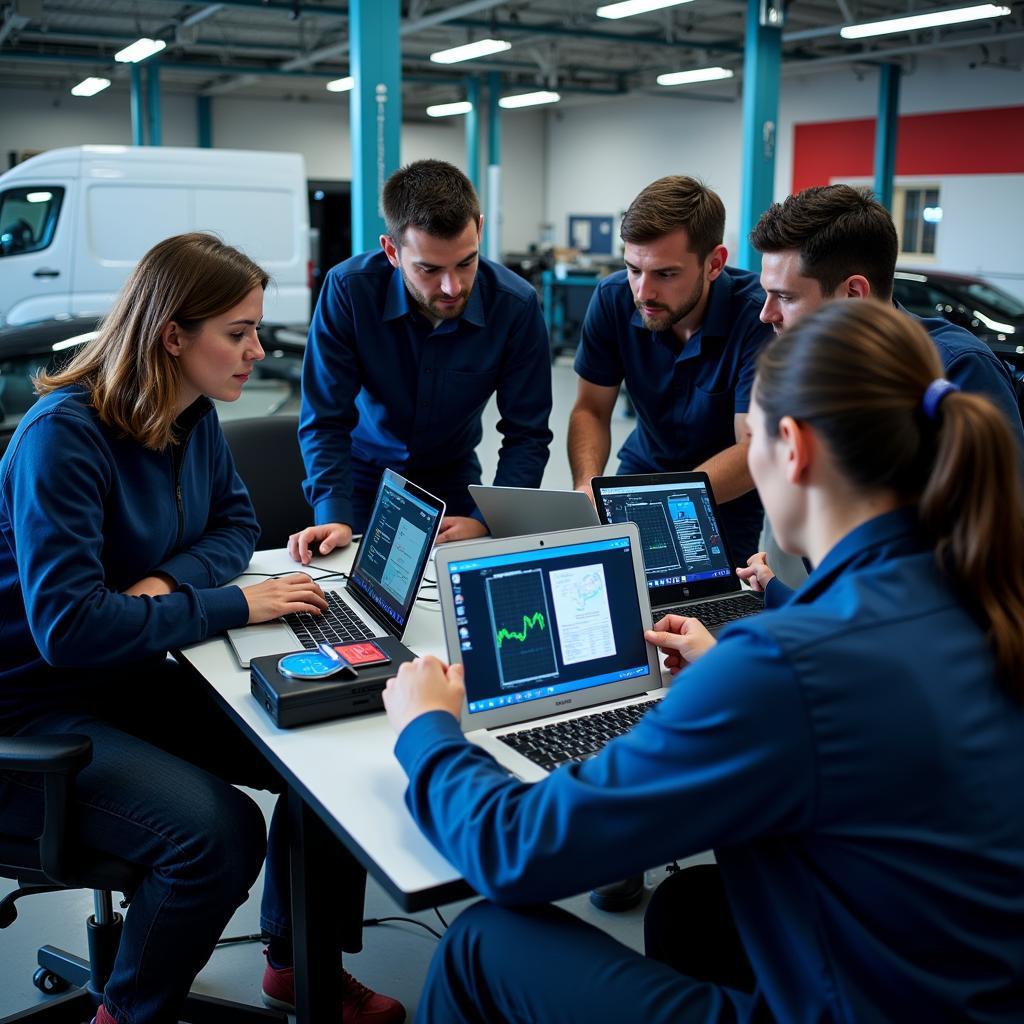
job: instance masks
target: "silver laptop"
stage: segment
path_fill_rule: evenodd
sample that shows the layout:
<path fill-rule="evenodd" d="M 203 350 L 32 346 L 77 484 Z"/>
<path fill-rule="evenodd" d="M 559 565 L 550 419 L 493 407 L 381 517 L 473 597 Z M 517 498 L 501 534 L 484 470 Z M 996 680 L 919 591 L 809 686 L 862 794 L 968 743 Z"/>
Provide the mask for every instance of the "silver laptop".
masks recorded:
<path fill-rule="evenodd" d="M 242 667 L 248 667 L 252 658 L 317 647 L 318 642 L 341 643 L 389 635 L 403 638 L 445 510 L 444 502 L 388 469 L 382 477 L 372 512 L 353 565 L 344 583 L 324 581 L 321 585 L 330 606 L 321 616 L 298 612 L 272 622 L 228 630 L 227 636 Z"/>
<path fill-rule="evenodd" d="M 733 620 L 763 611 L 763 597 L 743 588 L 735 572 L 735 565 L 719 525 L 719 512 L 707 475 L 702 472 L 673 472 L 657 474 L 593 478 L 592 487 L 602 523 L 634 522 L 639 529 L 646 583 L 650 593 L 654 622 L 670 613 L 698 618 L 715 635 Z"/>
<path fill-rule="evenodd" d="M 583 492 L 530 488 L 469 485 L 470 494 L 483 516 L 492 537 L 501 538 L 558 530 L 581 528 L 600 524 L 597 512 L 589 498 Z"/>
<path fill-rule="evenodd" d="M 637 527 L 632 523 L 462 545 L 457 551 L 439 550 L 436 559 L 439 593 L 449 661 L 465 665 L 466 698 L 461 725 L 467 738 L 489 751 L 504 766 L 524 780 L 536 781 L 561 764 L 593 756 L 612 734 L 624 731 L 665 694 L 656 648 L 647 645 L 642 634 L 651 617 Z"/>

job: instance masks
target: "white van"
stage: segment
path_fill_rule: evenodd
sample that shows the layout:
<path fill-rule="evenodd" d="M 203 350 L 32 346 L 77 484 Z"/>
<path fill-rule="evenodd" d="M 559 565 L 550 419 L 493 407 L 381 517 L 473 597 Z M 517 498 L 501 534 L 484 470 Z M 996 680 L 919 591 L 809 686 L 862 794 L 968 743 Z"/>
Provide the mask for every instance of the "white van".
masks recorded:
<path fill-rule="evenodd" d="M 22 324 L 56 317 L 106 313 L 135 263 L 153 244 L 169 236 L 193 230 L 210 231 L 255 260 L 273 278 L 265 297 L 265 319 L 280 323 L 307 323 L 310 311 L 309 217 L 304 158 L 298 154 L 231 150 L 90 145 L 52 150 L 29 159 L 0 176 L 0 324 Z"/>

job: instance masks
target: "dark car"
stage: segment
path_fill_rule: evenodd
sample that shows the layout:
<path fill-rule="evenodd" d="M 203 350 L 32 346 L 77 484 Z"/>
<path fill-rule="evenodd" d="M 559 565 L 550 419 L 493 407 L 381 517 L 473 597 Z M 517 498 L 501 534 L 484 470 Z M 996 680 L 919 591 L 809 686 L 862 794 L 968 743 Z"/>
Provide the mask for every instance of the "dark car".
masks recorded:
<path fill-rule="evenodd" d="M 94 338 L 99 325 L 96 317 L 70 317 L 23 325 L 0 328 L 0 455 L 19 421 L 36 399 L 32 383 L 33 374 L 44 368 L 52 369 L 71 357 L 80 345 Z M 267 357 L 257 365 L 238 402 L 229 403 L 217 402 L 218 413 L 223 420 L 297 413 L 299 407 L 301 367 L 306 341 L 306 326 L 263 324 L 258 332 Z"/>
<path fill-rule="evenodd" d="M 1020 370 L 1024 370 L 1024 301 L 977 277 L 922 269 L 900 268 L 895 272 L 894 299 L 912 312 L 923 317 L 939 316 L 966 329 L 988 344 L 1001 356 Z"/>

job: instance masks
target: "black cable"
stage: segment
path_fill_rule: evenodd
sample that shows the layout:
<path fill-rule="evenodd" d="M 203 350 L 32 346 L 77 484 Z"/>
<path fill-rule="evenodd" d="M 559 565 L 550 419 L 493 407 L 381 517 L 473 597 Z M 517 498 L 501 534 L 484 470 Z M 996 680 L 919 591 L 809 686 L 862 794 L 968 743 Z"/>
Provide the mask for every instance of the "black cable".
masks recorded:
<path fill-rule="evenodd" d="M 433 909 L 436 915 L 445 929 L 448 930 L 448 923 L 442 915 L 438 907 L 434 907 Z"/>
<path fill-rule="evenodd" d="M 393 922 L 399 922 L 412 924 L 424 929 L 440 941 L 442 935 L 429 925 L 421 921 L 411 918 L 396 916 L 389 916 L 387 917 L 363 919 L 362 925 L 366 927 L 382 925 Z"/>
<path fill-rule="evenodd" d="M 264 936 L 260 933 L 253 934 L 223 937 L 217 941 L 216 946 L 246 943 L 260 941 L 265 941 Z"/>

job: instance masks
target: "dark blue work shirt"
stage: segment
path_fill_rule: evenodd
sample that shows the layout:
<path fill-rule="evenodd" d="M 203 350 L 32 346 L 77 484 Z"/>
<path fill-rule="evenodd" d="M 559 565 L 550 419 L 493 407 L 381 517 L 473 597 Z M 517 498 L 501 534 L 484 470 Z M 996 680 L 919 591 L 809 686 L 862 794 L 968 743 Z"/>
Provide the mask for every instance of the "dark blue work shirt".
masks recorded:
<path fill-rule="evenodd" d="M 712 284 L 701 328 L 680 350 L 678 337 L 670 330 L 661 332 L 647 330 L 635 305 L 626 270 L 614 273 L 599 283 L 588 307 L 575 364 L 576 373 L 587 381 L 603 387 L 617 387 L 624 382 L 636 408 L 638 424 L 619 451 L 620 474 L 691 470 L 736 443 L 734 416 L 748 412 L 758 353 L 773 333 L 758 317 L 764 300 L 757 275 L 727 266 Z M 727 536 L 733 557 L 740 565 L 756 548 L 764 514 L 756 493 L 752 491 L 721 506 L 722 527 Z"/>
<path fill-rule="evenodd" d="M 733 916 L 757 982 L 753 995 L 731 991 L 705 1020 L 800 1022 L 1020 1022 L 1024 1017 L 1024 712 L 998 684 L 995 661 L 984 631 L 941 572 L 910 511 L 901 510 L 867 521 L 840 540 L 787 607 L 741 620 L 724 630 L 715 649 L 684 670 L 661 703 L 591 760 L 561 767 L 537 784 L 520 783 L 463 735 L 456 717 L 438 710 L 419 716 L 402 731 L 394 751 L 410 779 L 406 801 L 422 830 L 479 893 L 504 904 L 527 905 L 554 900 L 714 847 Z"/>
<path fill-rule="evenodd" d="M 1018 450 L 1024 463 L 1024 429 L 1012 377 L 1006 365 L 990 347 L 966 330 L 939 317 L 919 318 L 898 304 L 897 308 L 920 323 L 930 336 L 939 353 L 946 377 L 965 391 L 983 395 L 993 401 L 1003 412 L 1018 444 Z"/>
<path fill-rule="evenodd" d="M 480 481 L 480 468 L 474 452 L 482 436 L 481 415 L 489 399 L 496 392 L 503 440 L 494 484 L 537 488 L 541 482 L 552 434 L 547 426 L 552 403 L 549 343 L 535 292 L 526 282 L 502 266 L 481 258 L 474 286 L 462 315 L 434 326 L 411 301 L 399 270 L 392 267 L 382 250 L 358 255 L 329 270 L 311 326 L 304 363 L 299 437 L 307 474 L 303 487 L 317 523 L 352 523 L 353 461 L 412 474 L 428 490 L 433 480 L 464 484 Z"/>

